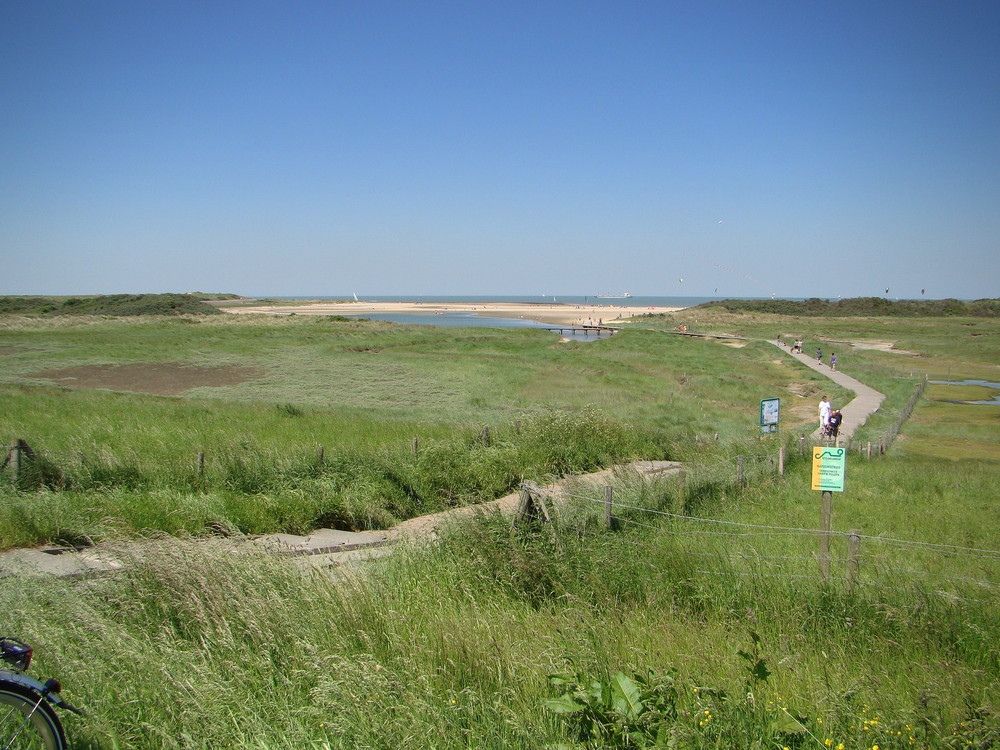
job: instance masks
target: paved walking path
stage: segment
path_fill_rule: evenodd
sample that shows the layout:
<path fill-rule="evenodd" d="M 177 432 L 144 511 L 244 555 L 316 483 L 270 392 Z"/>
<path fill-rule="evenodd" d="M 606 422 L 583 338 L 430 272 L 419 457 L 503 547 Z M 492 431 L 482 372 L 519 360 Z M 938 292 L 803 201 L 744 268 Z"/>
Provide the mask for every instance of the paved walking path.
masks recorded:
<path fill-rule="evenodd" d="M 789 346 L 779 344 L 772 341 L 784 354 L 797 360 L 827 377 L 837 384 L 855 393 L 855 398 L 846 405 L 840 407 L 844 418 L 839 433 L 841 438 L 847 439 L 879 409 L 885 397 L 883 394 L 838 370 L 834 370 L 827 364 L 818 362 L 816 357 L 803 353 L 794 353 Z M 812 435 L 819 438 L 819 428 Z M 816 416 L 818 424 L 818 402 Z"/>

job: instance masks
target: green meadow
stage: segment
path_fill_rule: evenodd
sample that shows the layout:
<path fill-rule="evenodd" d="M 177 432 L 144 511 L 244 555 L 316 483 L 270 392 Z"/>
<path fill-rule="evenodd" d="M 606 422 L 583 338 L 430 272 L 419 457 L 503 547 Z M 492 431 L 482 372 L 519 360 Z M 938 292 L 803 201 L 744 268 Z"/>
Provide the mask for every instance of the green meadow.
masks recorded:
<path fill-rule="evenodd" d="M 837 353 L 841 369 L 888 395 L 865 432 L 873 440 L 891 425 L 924 378 L 1000 380 L 1000 325 L 995 318 L 811 317 L 700 308 L 642 319 L 609 340 L 566 344 L 541 331 L 432 328 L 306 317 L 0 319 L 0 441 L 26 440 L 37 454 L 14 483 L 9 466 L 0 473 L 0 546 L 100 542 L 130 560 L 115 576 L 76 580 L 37 579 L 0 588 L 5 630 L 37 646 L 33 673 L 57 676 L 91 715 L 66 721 L 72 747 L 81 748 L 895 748 L 986 748 L 1000 745 L 1000 531 L 995 523 L 1000 407 L 956 404 L 952 386 L 929 385 L 888 453 L 868 459 L 851 453 L 845 491 L 834 495 L 829 577 L 819 575 L 819 503 L 798 438 L 812 431 L 820 394 L 844 404 L 850 397 L 770 344 L 777 335 Z M 614 475 L 615 526 L 602 524 L 603 488 L 582 484 L 552 501 L 556 523 L 521 525 L 485 514 L 449 529 L 432 545 L 404 545 L 382 560 L 305 574 L 292 560 L 250 551 L 226 537 L 263 531 L 385 527 L 412 516 L 498 497 L 528 480 L 583 473 L 641 458 L 684 461 L 685 480 Z M 756 435 L 759 399 L 782 398 L 782 433 L 762 440 Z M 674 336 L 680 325 L 723 338 Z M 780 445 L 786 446 L 784 477 L 774 467 Z M 734 479 L 737 455 L 746 468 L 742 484 Z"/>
<path fill-rule="evenodd" d="M 5 443 L 24 438 L 42 458 L 0 515 L 0 546 L 104 538 L 110 531 L 234 529 L 244 533 L 306 530 L 320 523 L 354 529 L 379 528 L 418 514 L 503 495 L 526 478 L 592 470 L 638 458 L 682 460 L 724 453 L 755 434 L 759 398 L 785 396 L 789 434 L 810 428 L 820 391 L 830 390 L 822 377 L 793 368 L 765 344 L 739 345 L 638 331 L 596 343 L 561 343 L 548 332 L 513 329 L 451 329 L 319 318 L 226 316 L 150 319 L 12 320 L 0 330 L 2 419 Z M 183 395 L 154 395 L 187 378 Z M 203 472 L 195 472 L 199 453 L 204 454 Z"/>

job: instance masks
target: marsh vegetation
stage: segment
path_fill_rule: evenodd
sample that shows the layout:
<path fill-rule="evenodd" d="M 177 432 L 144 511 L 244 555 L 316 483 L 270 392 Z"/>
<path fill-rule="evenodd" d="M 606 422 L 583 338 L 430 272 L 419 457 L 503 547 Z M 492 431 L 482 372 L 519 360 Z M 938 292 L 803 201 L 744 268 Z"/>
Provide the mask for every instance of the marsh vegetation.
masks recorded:
<path fill-rule="evenodd" d="M 835 498 L 834 529 L 862 531 L 863 584 L 850 589 L 814 575 L 815 538 L 755 527 L 816 529 L 817 494 L 809 490 L 809 464 L 791 451 L 785 478 L 763 471 L 741 487 L 709 470 L 740 455 L 764 457 L 776 446 L 755 436 L 759 398 L 782 397 L 785 436 L 811 431 L 819 392 L 846 400 L 817 374 L 794 366 L 769 343 L 777 333 L 844 347 L 843 369 L 890 396 L 870 430 L 889 422 L 925 374 L 998 380 L 998 325 L 990 319 L 905 320 L 797 318 L 690 310 L 591 345 L 558 344 L 550 334 L 517 330 L 441 330 L 321 319 L 15 320 L 0 323 L 0 438 L 26 438 L 50 466 L 25 487 L 3 486 L 0 529 L 6 546 L 68 537 L 101 539 L 130 559 L 120 575 L 82 581 L 41 579 L 0 589 L 5 628 L 37 644 L 38 670 L 61 677 L 92 716 L 68 727 L 79 748 L 720 747 L 990 747 L 1000 742 L 1000 664 L 996 557 L 954 552 L 999 550 L 994 487 L 1000 444 L 997 409 L 948 403 L 930 385 L 888 456 L 849 464 L 849 486 Z M 561 509 L 555 535 L 487 516 L 453 528 L 432 547 L 413 545 L 363 567 L 304 575 L 290 560 L 234 548 L 213 533 L 306 528 L 322 519 L 362 528 L 494 496 L 525 478 L 588 470 L 636 458 L 673 458 L 693 467 L 686 485 L 614 478 L 622 524 L 608 533 L 585 497 Z M 136 365 L 247 369 L 240 383 L 191 385 L 176 396 L 157 395 L 154 380 L 112 393 L 46 376 L 65 369 Z M 667 335 L 682 320 L 689 328 L 761 338 L 738 345 Z M 742 532 L 711 535 L 700 532 L 709 518 Z M 198 450 L 207 455 L 204 475 L 194 469 Z"/>

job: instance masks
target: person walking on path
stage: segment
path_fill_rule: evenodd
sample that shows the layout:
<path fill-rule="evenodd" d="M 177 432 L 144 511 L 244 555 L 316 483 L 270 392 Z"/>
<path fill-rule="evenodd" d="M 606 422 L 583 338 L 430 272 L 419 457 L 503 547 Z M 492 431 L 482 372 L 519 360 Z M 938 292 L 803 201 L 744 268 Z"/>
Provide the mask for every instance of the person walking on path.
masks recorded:
<path fill-rule="evenodd" d="M 822 363 L 822 353 L 821 348 L 817 348 L 817 361 L 818 363 Z"/>
<path fill-rule="evenodd" d="M 827 433 L 829 437 L 835 440 L 839 437 L 839 429 L 843 419 L 842 414 L 840 410 L 833 410 L 829 417 Z"/>
<path fill-rule="evenodd" d="M 826 427 L 829 422 L 831 411 L 831 405 L 826 395 L 823 395 L 819 404 L 819 420 L 821 429 Z"/>
<path fill-rule="evenodd" d="M 885 396 L 881 393 L 839 370 L 833 371 L 808 355 L 798 352 L 794 358 L 804 366 L 822 374 L 838 385 L 854 392 L 855 397 L 841 408 L 843 419 L 838 432 L 842 438 L 850 439 L 856 430 L 865 423 L 870 416 L 879 410 Z M 816 429 L 815 437 L 820 437 L 820 429 Z M 766 339 L 769 344 L 774 345 L 773 341 Z"/>
<path fill-rule="evenodd" d="M 837 366 L 837 357 L 835 353 L 831 353 L 830 362 L 831 369 L 836 370 Z"/>

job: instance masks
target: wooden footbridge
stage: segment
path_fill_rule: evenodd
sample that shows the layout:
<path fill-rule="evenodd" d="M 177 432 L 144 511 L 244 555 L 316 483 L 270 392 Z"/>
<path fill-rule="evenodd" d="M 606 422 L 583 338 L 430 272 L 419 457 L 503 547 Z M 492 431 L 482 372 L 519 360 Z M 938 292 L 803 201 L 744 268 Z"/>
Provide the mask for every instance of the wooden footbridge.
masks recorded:
<path fill-rule="evenodd" d="M 562 335 L 594 335 L 598 336 L 615 334 L 620 328 L 602 325 L 567 325 L 565 326 L 546 326 L 545 330 L 552 332 L 556 332 Z"/>

